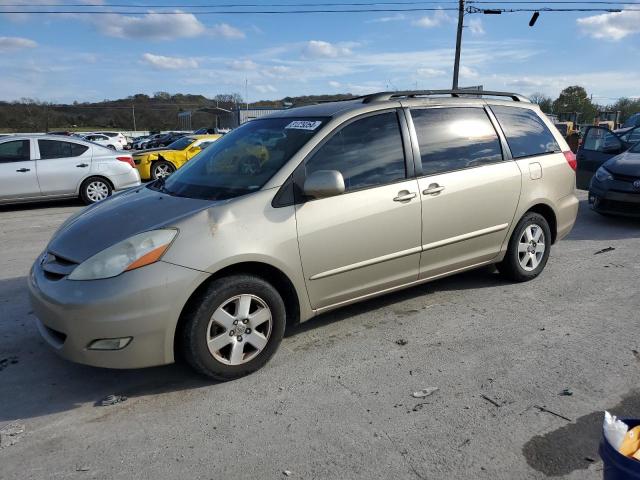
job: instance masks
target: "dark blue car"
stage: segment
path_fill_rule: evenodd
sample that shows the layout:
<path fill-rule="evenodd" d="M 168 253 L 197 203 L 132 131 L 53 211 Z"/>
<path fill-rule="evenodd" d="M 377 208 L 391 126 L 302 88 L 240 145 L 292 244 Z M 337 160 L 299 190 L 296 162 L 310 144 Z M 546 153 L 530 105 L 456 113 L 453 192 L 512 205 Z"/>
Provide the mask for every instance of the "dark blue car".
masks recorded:
<path fill-rule="evenodd" d="M 610 159 L 597 169 L 591 181 L 589 191 L 589 203 L 592 209 L 600 213 L 634 217 L 640 217 L 640 141 L 625 152 Z"/>

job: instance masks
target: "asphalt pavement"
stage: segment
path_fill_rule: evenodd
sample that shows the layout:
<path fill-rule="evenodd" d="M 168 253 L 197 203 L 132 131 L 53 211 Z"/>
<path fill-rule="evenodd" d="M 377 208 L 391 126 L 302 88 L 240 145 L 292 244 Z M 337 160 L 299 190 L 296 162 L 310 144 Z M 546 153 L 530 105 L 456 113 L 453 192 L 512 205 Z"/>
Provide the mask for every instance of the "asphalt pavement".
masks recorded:
<path fill-rule="evenodd" d="M 27 295 L 26 278 L 30 266 L 59 224 L 81 206 L 75 202 L 0 208 L 0 479 L 182 478 L 205 479 L 374 479 L 536 479 L 540 478 L 597 479 L 603 475 L 597 451 L 604 408 L 623 416 L 640 417 L 640 324 L 640 222 L 603 217 L 588 210 L 583 192 L 579 217 L 571 236 L 554 246 L 546 270 L 534 281 L 523 284 L 506 283 L 489 268 L 458 275 L 322 315 L 290 331 L 272 361 L 262 371 L 234 382 L 213 384 L 180 364 L 141 370 L 119 371 L 76 365 L 57 357 L 38 336 Z M 126 396 L 126 402 L 100 407 L 100 400 L 111 394 Z M 413 398 L 412 393 L 432 386 L 439 389 L 425 398 Z"/>

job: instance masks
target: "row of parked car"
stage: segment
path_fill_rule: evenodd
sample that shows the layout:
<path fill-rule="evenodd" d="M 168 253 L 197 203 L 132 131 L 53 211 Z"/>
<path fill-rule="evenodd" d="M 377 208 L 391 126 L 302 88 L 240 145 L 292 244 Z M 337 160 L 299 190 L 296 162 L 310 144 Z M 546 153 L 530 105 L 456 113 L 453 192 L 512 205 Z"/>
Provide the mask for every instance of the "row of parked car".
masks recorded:
<path fill-rule="evenodd" d="M 80 135 L 57 132 L 49 135 L 7 135 L 0 138 L 0 204 L 27 202 L 79 197 L 88 205 L 106 199 L 114 192 L 140 185 L 141 180 L 155 180 L 166 177 L 182 166 L 210 144 L 220 138 L 221 134 L 190 135 L 182 133 L 165 148 L 154 148 L 131 153 L 122 151 L 131 147 L 122 133 L 100 132 Z"/>

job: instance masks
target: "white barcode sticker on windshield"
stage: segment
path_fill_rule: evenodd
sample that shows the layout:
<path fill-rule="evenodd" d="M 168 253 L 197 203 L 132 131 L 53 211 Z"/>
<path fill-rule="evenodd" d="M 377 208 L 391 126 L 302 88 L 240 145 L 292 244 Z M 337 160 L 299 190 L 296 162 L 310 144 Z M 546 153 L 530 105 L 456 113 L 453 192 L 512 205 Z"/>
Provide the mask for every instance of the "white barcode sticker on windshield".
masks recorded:
<path fill-rule="evenodd" d="M 292 129 L 311 130 L 315 130 L 323 122 L 319 121 L 293 121 L 284 128 L 286 129 Z"/>

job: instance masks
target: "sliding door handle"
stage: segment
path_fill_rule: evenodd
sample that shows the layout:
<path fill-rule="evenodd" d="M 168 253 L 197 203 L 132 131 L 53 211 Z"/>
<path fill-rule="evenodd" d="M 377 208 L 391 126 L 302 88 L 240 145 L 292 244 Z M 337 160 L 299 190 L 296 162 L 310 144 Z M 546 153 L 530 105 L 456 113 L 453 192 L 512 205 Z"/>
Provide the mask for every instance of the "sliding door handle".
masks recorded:
<path fill-rule="evenodd" d="M 423 195 L 435 195 L 439 193 L 445 189 L 445 187 L 440 185 L 436 183 L 432 183 L 434 184 L 430 184 L 428 188 L 422 191 Z"/>

